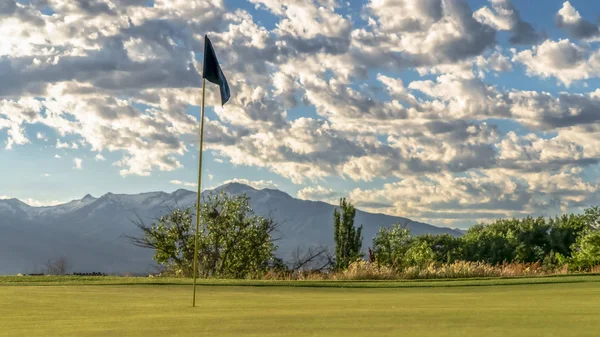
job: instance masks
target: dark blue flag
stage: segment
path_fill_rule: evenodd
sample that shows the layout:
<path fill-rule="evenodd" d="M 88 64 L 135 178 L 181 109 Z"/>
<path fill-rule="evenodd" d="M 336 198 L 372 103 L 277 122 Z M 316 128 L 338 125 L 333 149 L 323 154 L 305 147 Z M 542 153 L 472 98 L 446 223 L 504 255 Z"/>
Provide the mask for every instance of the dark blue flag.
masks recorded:
<path fill-rule="evenodd" d="M 220 67 L 212 44 L 207 35 L 205 35 L 204 55 L 203 76 L 208 81 L 219 85 L 220 89 L 221 98 L 222 106 L 229 100 L 230 96 L 230 90 L 226 79 Z"/>

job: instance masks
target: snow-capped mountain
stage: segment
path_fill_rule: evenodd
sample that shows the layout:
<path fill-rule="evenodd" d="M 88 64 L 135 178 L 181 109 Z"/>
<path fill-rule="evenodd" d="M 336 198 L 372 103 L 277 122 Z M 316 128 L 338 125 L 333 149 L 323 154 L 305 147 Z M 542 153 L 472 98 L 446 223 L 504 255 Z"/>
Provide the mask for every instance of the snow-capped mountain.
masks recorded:
<path fill-rule="evenodd" d="M 122 235 L 139 235 L 139 229 L 132 223 L 139 218 L 149 223 L 172 208 L 192 206 L 196 200 L 196 193 L 181 189 L 172 193 L 154 192 L 130 195 L 108 193 L 98 198 L 88 195 L 81 199 L 60 205 L 48 207 L 32 207 L 16 199 L 0 200 L 0 274 L 29 273 L 39 271 L 47 260 L 65 256 L 70 260 L 73 272 L 140 273 L 154 272 L 151 250 L 134 247 Z M 335 206 L 326 203 L 296 199 L 282 191 L 271 189 L 258 190 L 240 183 L 231 183 L 214 189 L 235 195 L 245 193 L 249 198 L 254 211 L 259 215 L 272 217 L 280 224 L 278 234 L 278 255 L 286 260 L 296 248 L 323 245 L 333 247 L 333 210 Z M 364 212 L 357 210 L 355 225 L 363 224 L 363 248 L 370 246 L 372 238 L 380 227 L 388 227 L 396 223 L 405 224 L 415 236 L 427 233 L 461 235 L 460 231 L 416 222 L 406 218 Z"/>

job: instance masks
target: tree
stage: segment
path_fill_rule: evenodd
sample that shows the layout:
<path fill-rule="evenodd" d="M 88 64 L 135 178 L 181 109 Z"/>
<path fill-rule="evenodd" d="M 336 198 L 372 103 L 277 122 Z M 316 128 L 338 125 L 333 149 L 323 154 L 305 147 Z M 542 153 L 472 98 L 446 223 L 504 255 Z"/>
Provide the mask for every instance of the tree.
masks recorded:
<path fill-rule="evenodd" d="M 276 228 L 275 222 L 271 219 L 255 215 L 250 206 L 247 195 L 230 196 L 222 192 L 218 194 L 210 193 L 201 205 L 198 247 L 198 272 L 200 277 L 218 277 L 235 278 L 258 277 L 272 266 L 281 262 L 273 256 L 276 249 L 272 235 Z M 141 221 L 137 224 L 144 234 L 142 237 L 129 237 L 134 245 L 155 249 L 154 260 L 177 274 L 188 277 L 193 276 L 194 244 L 193 212 L 191 207 L 183 210 L 177 209 L 162 217 L 150 226 L 144 225 Z"/>
<path fill-rule="evenodd" d="M 584 210 L 584 216 L 589 229 L 596 230 L 600 230 L 600 206 L 593 206 L 595 207 L 591 207 Z"/>
<path fill-rule="evenodd" d="M 45 273 L 51 275 L 66 275 L 70 267 L 70 264 L 69 259 L 63 256 L 55 260 L 48 260 L 45 265 Z"/>
<path fill-rule="evenodd" d="M 289 263 L 291 272 L 322 272 L 331 269 L 335 264 L 335 260 L 328 247 L 322 246 L 317 247 L 310 247 L 305 251 L 299 247 L 293 252 L 291 262 Z"/>
<path fill-rule="evenodd" d="M 414 238 L 414 242 L 426 242 L 426 243 L 435 255 L 435 261 L 442 263 L 451 263 L 463 259 L 462 242 L 462 238 L 453 236 L 449 234 L 441 234 L 437 235 L 425 234 Z"/>
<path fill-rule="evenodd" d="M 600 265 L 600 231 L 596 230 L 592 230 L 586 234 L 579 237 L 579 238 L 574 246 L 571 262 L 573 268 L 586 271 L 593 267 Z"/>
<path fill-rule="evenodd" d="M 186 277 L 193 276 L 194 244 L 194 230 L 192 224 L 193 212 L 191 207 L 183 209 L 177 208 L 158 218 L 156 222 L 148 226 L 140 219 L 134 224 L 141 230 L 143 235 L 139 237 L 131 236 L 126 236 L 133 244 L 139 247 L 154 249 L 155 251 L 153 258 L 157 263 L 165 268 L 170 272 Z"/>
<path fill-rule="evenodd" d="M 233 278 L 256 277 L 268 270 L 275 261 L 274 253 L 277 248 L 271 235 L 276 229 L 276 223 L 271 219 L 255 215 L 249 204 L 249 198 L 245 195 L 231 197 L 224 193 L 216 195 L 211 193 L 206 199 L 201 208 L 201 233 L 198 245 L 199 249 L 199 270 L 204 277 L 224 277 Z"/>
<path fill-rule="evenodd" d="M 482 224 L 471 227 L 467 232 L 463 238 L 463 248 L 464 256 L 467 261 L 475 261 L 484 262 L 492 264 L 500 264 L 504 262 L 512 263 L 516 261 L 521 262 L 534 262 L 543 260 L 544 256 L 552 250 L 549 238 L 550 227 L 546 222 L 544 218 L 539 217 L 537 218 L 527 217 L 523 219 L 502 219 L 486 225 Z"/>
<path fill-rule="evenodd" d="M 345 269 L 350 265 L 348 264 L 363 256 L 360 252 L 362 244 L 362 225 L 357 228 L 354 227 L 354 221 L 356 210 L 352 204 L 347 202 L 345 198 L 340 198 L 340 206 L 341 212 L 334 208 L 334 238 L 336 246 L 336 269 L 341 270 Z"/>
<path fill-rule="evenodd" d="M 594 220 L 589 210 L 586 210 L 586 215 L 565 214 L 549 219 L 550 229 L 549 234 L 548 232 L 551 251 L 566 257 L 571 256 L 573 246 L 581 235 L 590 228 L 590 222 Z"/>
<path fill-rule="evenodd" d="M 396 268 L 398 269 L 403 267 L 406 254 L 410 246 L 412 239 L 410 231 L 399 224 L 396 224 L 390 228 L 381 228 L 375 236 L 373 240 L 373 254 L 376 262 L 381 265 Z"/>
<path fill-rule="evenodd" d="M 436 255 L 426 241 L 418 241 L 414 240 L 406 252 L 404 259 L 404 266 L 413 266 L 421 268 L 425 268 L 435 261 Z"/>

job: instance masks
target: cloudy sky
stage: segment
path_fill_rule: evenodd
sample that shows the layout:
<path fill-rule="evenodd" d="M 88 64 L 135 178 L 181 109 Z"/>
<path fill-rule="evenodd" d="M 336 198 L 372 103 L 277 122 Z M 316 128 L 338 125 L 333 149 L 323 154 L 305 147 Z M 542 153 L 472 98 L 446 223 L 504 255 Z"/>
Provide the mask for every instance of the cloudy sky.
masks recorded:
<path fill-rule="evenodd" d="M 506 216 L 550 215 L 600 204 L 600 95 L 599 2 L 584 0 L 563 1 L 457 0 L 153 0 L 0 0 L 0 198 L 16 197 L 35 205 L 46 205 L 91 195 L 195 188 L 197 164 L 203 36 L 209 34 L 232 90 L 232 100 L 221 109 L 217 85 L 207 87 L 206 145 L 203 188 L 210 188 L 235 179 L 259 187 L 276 187 L 296 197 L 329 201 L 348 195 L 362 209 L 408 217 L 435 224 L 462 227 Z"/>

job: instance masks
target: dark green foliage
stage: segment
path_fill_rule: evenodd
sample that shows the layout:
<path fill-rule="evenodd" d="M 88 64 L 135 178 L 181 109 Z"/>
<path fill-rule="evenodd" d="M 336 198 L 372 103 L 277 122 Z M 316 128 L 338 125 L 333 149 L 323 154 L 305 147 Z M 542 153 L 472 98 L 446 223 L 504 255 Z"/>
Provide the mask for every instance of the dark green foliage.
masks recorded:
<path fill-rule="evenodd" d="M 350 263 L 363 256 L 360 252 L 362 244 L 362 225 L 357 228 L 354 227 L 354 221 L 356 210 L 353 205 L 348 202 L 343 197 L 340 201 L 340 212 L 338 209 L 334 209 L 334 237 L 336 248 L 336 269 L 341 270 L 346 269 Z"/>
<path fill-rule="evenodd" d="M 571 214 L 548 219 L 528 217 L 521 219 L 503 219 L 487 224 L 481 224 L 471 227 L 463 237 L 458 238 L 447 235 L 426 235 L 413 237 L 405 230 L 397 226 L 387 229 L 381 229 L 373 240 L 375 259 L 379 264 L 401 269 L 411 266 L 421 266 L 427 263 L 450 263 L 460 260 L 476 262 L 483 262 L 495 265 L 505 263 L 527 263 L 542 262 L 547 268 L 556 268 L 568 263 L 574 269 L 586 270 L 600 263 L 600 235 L 598 231 L 600 223 L 600 207 L 585 209 L 584 214 L 575 215 Z"/>
<path fill-rule="evenodd" d="M 436 262 L 447 263 L 452 263 L 460 260 L 464 260 L 463 246 L 463 242 L 461 238 L 446 234 L 436 235 L 426 234 L 414 238 L 416 243 L 425 242 L 432 251 Z"/>
<path fill-rule="evenodd" d="M 548 232 L 550 228 L 543 218 L 536 218 L 529 217 L 522 219 L 499 220 L 487 225 L 478 225 L 468 230 L 463 239 L 464 245 L 465 259 L 469 261 L 480 261 L 492 264 L 498 264 L 504 262 L 534 262 L 542 260 L 545 255 L 550 252 L 551 248 L 548 240 Z"/>
<path fill-rule="evenodd" d="M 414 237 L 410 236 L 410 231 L 404 228 L 400 225 L 396 224 L 390 228 L 381 228 L 373 240 L 373 250 L 375 257 L 375 261 L 380 265 L 394 268 L 400 270 L 412 266 L 425 267 L 431 263 L 438 262 L 443 263 L 448 261 L 453 262 L 460 259 L 462 255 L 461 248 L 461 239 L 448 235 L 426 235 Z"/>
<path fill-rule="evenodd" d="M 276 249 L 271 236 L 276 227 L 272 220 L 255 215 L 249 205 L 248 197 L 244 195 L 232 196 L 222 193 L 217 195 L 211 194 L 201 203 L 198 248 L 198 272 L 201 277 L 218 277 L 235 278 L 258 277 L 272 267 L 281 267 L 282 263 L 273 256 Z M 191 208 L 183 210 L 177 209 L 166 215 L 150 226 L 138 225 L 145 235 L 140 238 L 130 238 L 135 245 L 156 249 L 154 259 L 159 263 L 178 275 L 190 277 L 193 273 L 194 229 L 192 225 L 193 212 Z"/>
<path fill-rule="evenodd" d="M 590 227 L 590 217 L 586 216 L 570 214 L 568 215 L 564 214 L 548 220 L 550 225 L 551 230 L 549 234 L 549 238 L 551 250 L 564 256 L 570 256 L 572 247 L 580 235 Z"/>
<path fill-rule="evenodd" d="M 545 220 L 541 217 L 535 218 L 529 217 L 522 219 L 499 220 L 487 225 L 477 225 L 468 230 L 464 238 L 464 258 L 469 261 L 481 261 L 493 264 L 517 262 L 531 262 L 542 261 L 550 254 L 559 254 L 563 256 L 571 256 L 572 246 L 584 230 L 589 227 L 590 221 L 588 216 L 571 214 Z"/>
<path fill-rule="evenodd" d="M 133 244 L 141 247 L 154 249 L 155 253 L 153 259 L 159 264 L 166 267 L 180 275 L 185 276 L 191 276 L 193 273 L 194 247 L 194 239 L 192 223 L 193 212 L 191 208 L 183 209 L 176 209 L 165 215 L 160 217 L 157 221 L 149 226 L 145 225 L 141 220 L 135 224 L 143 231 L 143 236 L 139 237 L 128 237 Z"/>

